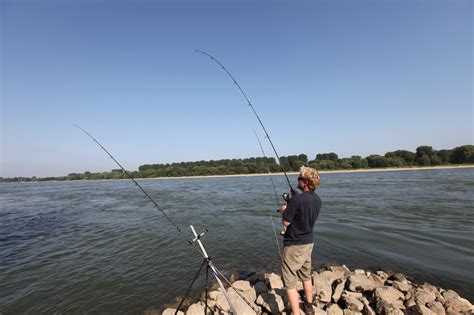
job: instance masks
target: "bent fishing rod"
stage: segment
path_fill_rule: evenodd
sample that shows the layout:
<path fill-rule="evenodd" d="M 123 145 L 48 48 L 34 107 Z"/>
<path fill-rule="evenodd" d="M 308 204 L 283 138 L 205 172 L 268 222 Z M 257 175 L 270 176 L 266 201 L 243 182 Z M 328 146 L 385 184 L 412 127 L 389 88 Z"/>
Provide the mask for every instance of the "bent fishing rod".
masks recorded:
<path fill-rule="evenodd" d="M 93 140 L 121 169 L 133 182 L 153 204 L 165 217 L 176 229 L 182 236 L 195 250 L 199 255 L 203 257 L 205 261 L 211 269 L 214 274 L 216 279 L 221 286 L 219 279 L 224 280 L 251 308 L 255 310 L 254 306 L 242 295 L 222 273 L 212 261 L 203 248 L 199 241 L 200 237 L 204 234 L 204 232 L 196 236 L 196 238 L 192 240 L 187 237 L 180 228 L 157 203 L 143 188 L 135 179 L 115 158 L 105 147 L 88 132 L 80 126 L 74 125 L 73 126 L 79 129 Z M 203 250 L 200 250 L 194 241 L 198 241 L 199 247 Z M 231 305 L 230 300 L 226 298 Z M 194 233 L 195 233 L 194 228 L 192 228 Z M 223 287 L 222 286 L 222 290 L 225 291 Z"/>
<path fill-rule="evenodd" d="M 297 192 L 292 186 L 286 172 L 283 167 L 281 163 L 280 158 L 270 137 L 262 121 L 256 111 L 253 105 L 243 90 L 240 85 L 234 77 L 221 62 L 207 52 L 200 50 L 195 50 L 196 53 L 200 53 L 207 56 L 217 64 L 218 64 L 221 68 L 231 79 L 245 99 L 261 126 L 275 154 L 282 171 L 283 171 L 284 175 L 292 193 Z"/>
<path fill-rule="evenodd" d="M 80 126 L 75 125 L 73 126 L 79 129 L 92 139 L 97 144 L 98 144 L 101 149 L 109 155 L 109 156 L 122 170 L 133 182 L 143 193 L 153 204 L 165 217 L 176 229 L 185 239 L 188 243 L 194 247 L 201 256 L 203 256 L 201 252 L 197 248 L 192 241 L 185 235 L 181 229 L 168 215 L 158 204 L 142 187 L 127 170 L 123 167 L 105 147 L 88 132 Z"/>

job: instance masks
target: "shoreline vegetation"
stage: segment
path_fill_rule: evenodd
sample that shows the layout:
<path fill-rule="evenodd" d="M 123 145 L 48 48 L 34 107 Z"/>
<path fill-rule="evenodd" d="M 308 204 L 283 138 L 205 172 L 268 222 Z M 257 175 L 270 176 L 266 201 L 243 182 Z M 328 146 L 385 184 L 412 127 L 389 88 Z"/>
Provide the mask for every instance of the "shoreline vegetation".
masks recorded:
<path fill-rule="evenodd" d="M 408 276 L 388 269 L 380 268 L 376 271 L 372 272 L 361 269 L 350 270 L 344 265 L 330 265 L 312 273 L 313 295 L 312 305 L 316 315 L 335 315 L 390 314 L 397 315 L 410 314 L 414 315 L 435 314 L 451 315 L 458 314 L 473 314 L 474 308 L 470 301 L 462 297 L 455 291 L 438 287 L 428 283 L 418 284 Z M 238 314 L 257 314 L 256 310 L 261 314 L 291 314 L 285 289 L 280 275 L 272 272 L 268 273 L 255 271 L 231 280 L 233 289 L 229 286 L 225 291 Z M 177 313 L 181 315 L 220 314 L 230 314 L 231 308 L 222 291 L 218 286 L 214 284 L 207 296 L 207 312 L 205 311 L 206 305 L 206 293 L 202 292 L 199 299 L 193 298 L 193 305 L 187 300 L 187 304 L 176 312 L 178 304 L 163 306 L 164 310 L 150 308 L 145 311 L 144 315 L 169 315 Z M 303 298 L 303 284 L 299 281 L 297 287 L 301 297 L 300 304 Z"/>
<path fill-rule="evenodd" d="M 227 159 L 204 161 L 184 162 L 160 164 L 147 164 L 139 166 L 138 171 L 132 171 L 120 169 L 113 169 L 109 172 L 92 173 L 88 171 L 81 173 L 71 173 L 66 176 L 52 177 L 20 177 L 6 178 L 0 177 L 0 182 L 33 182 L 56 181 L 95 180 L 120 179 L 129 179 L 127 173 L 134 178 L 139 179 L 188 178 L 221 177 L 232 176 L 249 176 L 278 175 L 283 174 L 282 170 L 289 174 L 297 174 L 302 165 L 316 168 L 321 173 L 386 171 L 452 168 L 467 168 L 474 167 L 474 145 L 464 145 L 448 150 L 435 150 L 430 146 L 420 146 L 413 152 L 402 150 L 388 152 L 384 155 L 370 155 L 364 158 L 360 156 L 352 156 L 348 158 L 339 158 L 335 152 L 318 154 L 312 161 L 305 154 L 285 156 L 281 156 L 278 164 L 275 158 L 259 157 L 254 157 L 242 159 Z"/>

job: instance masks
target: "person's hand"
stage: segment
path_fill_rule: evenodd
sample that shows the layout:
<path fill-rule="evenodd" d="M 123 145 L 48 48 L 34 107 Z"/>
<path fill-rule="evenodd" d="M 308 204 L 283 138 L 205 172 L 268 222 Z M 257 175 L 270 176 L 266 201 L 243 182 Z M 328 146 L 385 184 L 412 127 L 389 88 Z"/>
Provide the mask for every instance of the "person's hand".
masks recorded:
<path fill-rule="evenodd" d="M 283 205 L 281 206 L 279 211 L 281 212 L 279 213 L 283 213 L 287 208 L 287 205 Z"/>

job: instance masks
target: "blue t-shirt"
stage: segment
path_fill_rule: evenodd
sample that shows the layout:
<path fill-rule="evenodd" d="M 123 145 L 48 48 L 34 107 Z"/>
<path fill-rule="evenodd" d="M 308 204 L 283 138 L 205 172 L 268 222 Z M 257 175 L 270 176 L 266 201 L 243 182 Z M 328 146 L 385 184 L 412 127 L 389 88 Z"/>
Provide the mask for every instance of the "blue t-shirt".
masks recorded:
<path fill-rule="evenodd" d="M 283 219 L 290 222 L 290 225 L 288 226 L 284 235 L 284 246 L 309 244 L 314 242 L 313 235 L 313 228 L 318 217 L 322 204 L 320 197 L 313 191 L 303 192 L 303 193 L 294 195 L 291 199 L 286 209 L 283 214 Z"/>

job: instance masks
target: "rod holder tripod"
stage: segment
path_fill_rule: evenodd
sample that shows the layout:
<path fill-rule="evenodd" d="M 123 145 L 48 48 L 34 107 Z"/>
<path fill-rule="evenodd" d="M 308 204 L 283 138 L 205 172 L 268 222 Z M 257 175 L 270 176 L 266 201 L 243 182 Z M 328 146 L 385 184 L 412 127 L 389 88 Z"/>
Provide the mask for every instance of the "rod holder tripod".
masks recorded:
<path fill-rule="evenodd" d="M 217 269 L 213 264 L 211 259 L 208 255 L 200 239 L 208 231 L 206 230 L 198 235 L 195 229 L 192 224 L 190 227 L 194 235 L 194 239 L 192 241 L 197 243 L 199 247 L 204 258 L 204 260 L 190 286 L 186 292 L 177 309 L 175 315 L 177 314 L 184 301 L 195 281 L 199 275 L 205 264 L 206 266 L 206 281 L 205 314 L 207 314 L 207 310 L 208 290 L 207 284 L 208 280 L 208 276 L 209 270 L 211 271 L 218 283 L 230 307 L 233 314 L 237 314 L 234 306 L 230 299 L 222 282 L 220 277 L 224 277 Z M 231 283 L 226 279 L 224 278 L 227 283 Z"/>

